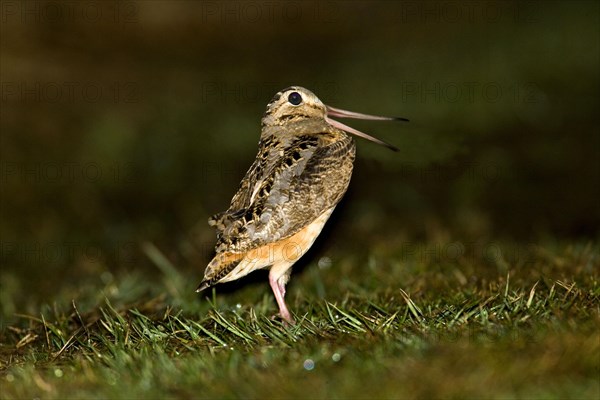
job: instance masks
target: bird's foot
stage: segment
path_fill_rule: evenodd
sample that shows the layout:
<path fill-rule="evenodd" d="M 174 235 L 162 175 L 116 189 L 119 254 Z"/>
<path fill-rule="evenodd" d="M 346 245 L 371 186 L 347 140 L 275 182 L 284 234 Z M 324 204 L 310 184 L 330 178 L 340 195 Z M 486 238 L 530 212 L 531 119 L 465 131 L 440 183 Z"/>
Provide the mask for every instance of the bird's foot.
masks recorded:
<path fill-rule="evenodd" d="M 280 312 L 281 313 L 274 314 L 271 318 L 271 320 L 276 320 L 281 319 L 284 326 L 289 327 L 289 326 L 293 326 L 295 325 L 295 321 L 294 319 L 288 311 L 288 313 L 284 315 L 284 313 Z"/>

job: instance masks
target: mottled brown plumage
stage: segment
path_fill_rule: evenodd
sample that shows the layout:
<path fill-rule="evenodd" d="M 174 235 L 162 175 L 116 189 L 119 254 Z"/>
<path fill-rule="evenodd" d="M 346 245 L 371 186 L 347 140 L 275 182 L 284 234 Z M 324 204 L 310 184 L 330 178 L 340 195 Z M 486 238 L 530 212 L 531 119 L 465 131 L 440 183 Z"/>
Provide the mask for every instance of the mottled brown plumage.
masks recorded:
<path fill-rule="evenodd" d="M 351 177 L 355 155 L 355 143 L 346 131 L 391 147 L 385 143 L 328 118 L 328 115 L 367 119 L 392 119 L 368 116 L 327 107 L 311 92 L 295 85 L 276 94 L 268 105 L 262 120 L 262 129 L 257 157 L 243 179 L 227 210 L 210 218 L 208 223 L 217 230 L 216 257 L 209 263 L 198 291 L 220 282 L 235 280 L 257 269 L 270 267 L 269 280 L 279 306 L 281 316 L 291 324 L 293 320 L 283 300 L 292 265 L 309 249 L 333 210 L 346 191 Z"/>

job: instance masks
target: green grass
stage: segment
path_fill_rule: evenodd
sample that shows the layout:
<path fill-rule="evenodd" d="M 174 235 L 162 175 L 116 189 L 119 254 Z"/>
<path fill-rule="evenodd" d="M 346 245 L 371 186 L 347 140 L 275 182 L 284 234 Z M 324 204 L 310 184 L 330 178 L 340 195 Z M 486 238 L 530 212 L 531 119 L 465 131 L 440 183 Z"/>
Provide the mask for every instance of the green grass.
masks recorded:
<path fill-rule="evenodd" d="M 195 295 L 193 286 L 200 277 L 183 277 L 153 246 L 145 249 L 164 275 L 156 282 L 137 272 L 115 277 L 104 284 L 81 284 L 75 298 L 72 289 L 64 288 L 32 315 L 18 315 L 4 319 L 1 340 L 1 398 L 289 398 L 599 398 L 600 300 L 598 245 L 587 243 L 530 246 L 499 244 L 497 256 L 439 257 L 432 251 L 401 252 L 398 245 L 382 246 L 368 255 L 340 255 L 330 264 L 315 259 L 292 277 L 287 300 L 299 323 L 289 328 L 271 316 L 277 311 L 266 281 L 241 285 L 238 290 L 213 291 L 202 297 Z M 424 243 L 422 249 L 436 248 Z"/>

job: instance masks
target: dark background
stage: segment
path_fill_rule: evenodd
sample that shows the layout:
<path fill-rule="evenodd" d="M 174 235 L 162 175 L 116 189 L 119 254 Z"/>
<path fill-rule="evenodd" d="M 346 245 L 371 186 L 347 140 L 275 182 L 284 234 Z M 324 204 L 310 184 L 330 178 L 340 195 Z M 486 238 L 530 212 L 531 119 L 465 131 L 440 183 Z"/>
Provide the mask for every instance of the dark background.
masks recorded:
<path fill-rule="evenodd" d="M 599 2 L 301 2 L 85 1 L 81 2 L 5 1 L 1 3 L 1 265 L 2 315 L 24 310 L 39 301 L 52 303 L 52 292 L 71 287 L 75 298 L 82 281 L 101 281 L 137 270 L 152 279 L 157 271 L 140 248 L 151 242 L 190 280 L 190 291 L 199 282 L 214 245 L 214 233 L 205 222 L 209 215 L 224 210 L 255 155 L 262 114 L 273 93 L 293 84 L 310 88 L 327 104 L 364 113 L 407 116 L 411 123 L 347 121 L 351 125 L 399 146 L 399 154 L 361 140 L 351 188 L 336 212 L 315 252 L 333 257 L 344 251 L 368 252 L 371 248 L 421 242 L 504 240 L 525 244 L 543 240 L 597 240 L 599 221 Z"/>

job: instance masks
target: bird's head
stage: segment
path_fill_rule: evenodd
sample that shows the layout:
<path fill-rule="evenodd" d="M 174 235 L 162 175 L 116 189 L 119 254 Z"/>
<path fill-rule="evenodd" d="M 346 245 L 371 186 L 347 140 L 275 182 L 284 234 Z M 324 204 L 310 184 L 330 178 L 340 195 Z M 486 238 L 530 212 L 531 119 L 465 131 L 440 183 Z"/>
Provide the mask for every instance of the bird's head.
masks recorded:
<path fill-rule="evenodd" d="M 267 105 L 267 109 L 262 119 L 262 127 L 282 126 L 311 119 L 321 119 L 331 126 L 343 131 L 366 139 L 385 146 L 395 151 L 399 150 L 396 147 L 330 118 L 330 117 L 349 118 L 368 120 L 397 120 L 408 121 L 407 119 L 398 117 L 387 117 L 377 116 L 353 112 L 340 109 L 325 105 L 316 95 L 309 90 L 299 86 L 292 86 L 277 93 Z"/>

